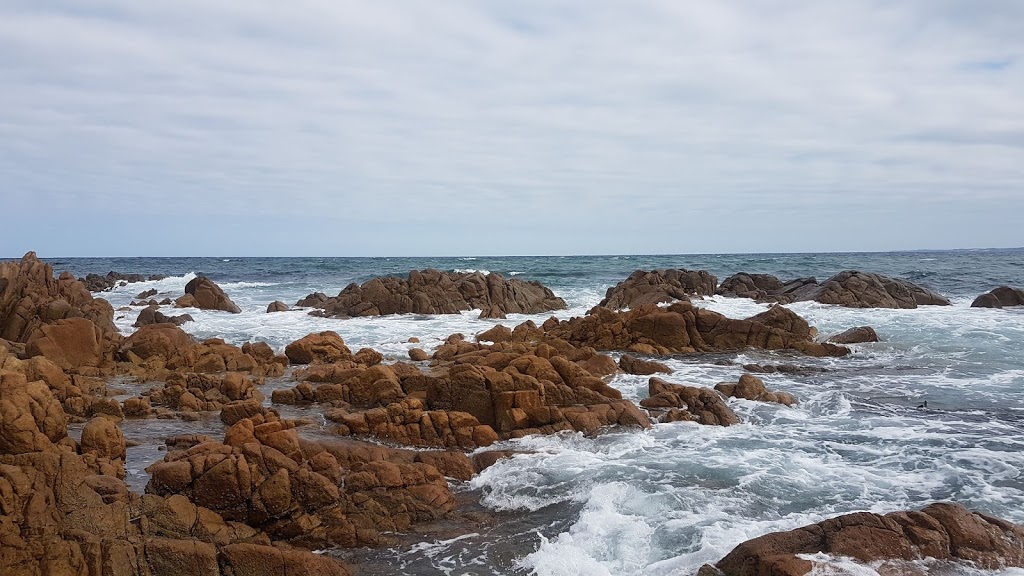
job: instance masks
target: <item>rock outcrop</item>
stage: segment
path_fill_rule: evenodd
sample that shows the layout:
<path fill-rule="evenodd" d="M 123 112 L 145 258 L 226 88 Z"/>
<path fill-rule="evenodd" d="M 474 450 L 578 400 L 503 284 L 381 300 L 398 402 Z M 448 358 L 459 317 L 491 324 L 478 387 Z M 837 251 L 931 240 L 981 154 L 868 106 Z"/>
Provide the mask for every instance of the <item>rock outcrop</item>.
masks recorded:
<path fill-rule="evenodd" d="M 21 343 L 36 342 L 32 355 L 53 353 L 60 362 L 79 363 L 94 367 L 108 360 L 122 338 L 113 323 L 113 309 L 106 300 L 93 297 L 85 285 L 66 272 L 54 279 L 52 267 L 38 260 L 34 252 L 29 252 L 18 262 L 0 262 L 0 339 Z M 70 347 L 68 351 L 61 350 L 65 345 Z"/>
<path fill-rule="evenodd" d="M 350 547 L 377 544 L 382 532 L 406 531 L 414 523 L 439 519 L 454 510 L 455 500 L 442 473 L 433 465 L 421 462 L 396 461 L 388 458 L 357 462 L 347 448 L 300 440 L 293 426 L 284 420 L 241 419 L 226 432 L 224 442 L 206 441 L 184 449 L 169 452 L 163 460 L 149 467 L 152 476 L 146 491 L 163 496 L 182 494 L 191 502 L 210 509 L 228 520 L 240 522 L 264 532 L 272 539 L 309 547 L 339 546 Z"/>
<path fill-rule="evenodd" d="M 166 381 L 171 372 L 186 374 L 191 372 L 200 373 L 238 372 L 261 376 L 281 376 L 289 362 L 286 357 L 274 354 L 273 350 L 265 343 L 247 343 L 240 347 L 233 346 L 215 338 L 199 342 L 174 324 L 162 323 L 143 326 L 125 340 L 118 352 L 118 359 L 124 363 L 123 371 L 148 380 Z"/>
<path fill-rule="evenodd" d="M 660 422 L 694 421 L 701 424 L 727 426 L 739 423 L 739 419 L 718 392 L 709 388 L 689 386 L 670 383 L 653 376 L 649 381 L 648 397 L 641 401 L 640 405 L 645 408 Z"/>
<path fill-rule="evenodd" d="M 864 563 L 892 561 L 909 561 L 921 558 L 971 562 L 975 567 L 988 570 L 1024 566 L 1024 527 L 979 513 L 973 513 L 959 505 L 951 503 L 934 503 L 919 511 L 896 512 L 884 515 L 862 512 L 843 515 L 792 531 L 767 534 L 740 544 L 713 567 L 707 565 L 699 572 L 704 575 L 755 576 L 768 574 L 782 576 L 799 576 L 812 572 L 813 563 L 796 555 L 823 553 L 838 556 L 847 556 Z"/>
<path fill-rule="evenodd" d="M 167 277 L 163 275 L 153 275 L 145 276 L 140 274 L 115 272 L 111 271 L 104 275 L 100 275 L 92 273 L 88 274 L 84 277 L 77 279 L 91 292 L 109 291 L 116 286 L 145 281 L 153 281 L 165 279 Z"/>
<path fill-rule="evenodd" d="M 659 373 L 672 374 L 672 369 L 660 362 L 640 359 L 625 353 L 620 358 L 618 365 L 625 373 L 636 375 L 649 375 Z"/>
<path fill-rule="evenodd" d="M 828 342 L 842 345 L 864 343 L 878 342 L 879 338 L 875 330 L 868 326 L 862 326 L 858 327 L 854 327 L 828 338 Z"/>
<path fill-rule="evenodd" d="M 560 321 L 550 318 L 539 330 L 538 338 L 564 340 L 577 347 L 592 347 L 598 350 L 612 350 L 661 355 L 733 351 L 748 348 L 772 350 L 792 350 L 813 356 L 842 356 L 850 351 L 840 346 L 814 342 L 813 337 L 816 332 L 797 314 L 781 306 L 776 306 L 765 312 L 744 320 L 731 319 L 710 310 L 694 307 L 690 302 L 679 302 L 664 308 L 653 305 L 642 305 L 625 312 L 618 312 L 602 307 L 596 307 L 586 316 Z M 527 326 L 522 325 L 516 329 L 525 333 Z"/>
<path fill-rule="evenodd" d="M 208 508 L 198 506 L 181 496 L 136 495 L 123 483 L 125 442 L 116 424 L 102 417 L 91 420 L 84 428 L 80 444 L 67 437 L 64 415 L 57 400 L 43 381 L 27 382 L 22 374 L 0 369 L 0 574 L 99 574 L 121 576 L 152 576 L 268 574 L 278 576 L 289 574 L 347 576 L 349 570 L 333 559 L 282 544 L 271 546 L 269 535 L 247 525 L 227 519 Z"/>
<path fill-rule="evenodd" d="M 635 271 L 624 281 L 608 289 L 604 298 L 598 305 L 616 310 L 648 304 L 657 304 L 671 302 L 678 300 L 686 300 L 691 296 L 699 296 L 714 295 L 718 279 L 713 275 L 703 270 L 697 271 L 682 269 L 666 269 L 649 271 L 639 270 Z"/>
<path fill-rule="evenodd" d="M 141 311 L 134 324 L 135 328 L 151 324 L 168 323 L 179 326 L 187 322 L 194 321 L 190 314 L 183 314 L 172 316 L 165 315 L 161 312 L 159 305 L 150 305 Z"/>
<path fill-rule="evenodd" d="M 819 284 L 814 278 L 802 278 L 784 283 L 772 275 L 740 273 L 725 279 L 717 291 L 720 295 L 752 298 L 764 302 L 789 303 L 801 301 L 810 301 L 856 308 L 916 308 L 920 305 L 950 305 L 949 299 L 906 280 L 892 278 L 878 274 L 847 270 L 840 273 Z"/>
<path fill-rule="evenodd" d="M 376 278 L 361 285 L 350 284 L 335 297 L 328 297 L 321 293 L 312 294 L 298 301 L 295 305 L 316 308 L 313 314 L 328 317 L 354 317 L 412 313 L 421 314 L 453 314 L 465 310 L 482 309 L 481 317 L 501 318 L 510 313 L 532 314 L 566 308 L 565 302 L 540 283 L 505 278 L 499 274 L 442 272 L 428 269 L 410 272 L 407 278 L 385 277 Z"/>
<path fill-rule="evenodd" d="M 742 374 L 737 383 L 723 382 L 715 385 L 715 390 L 728 397 L 741 398 L 754 401 L 778 403 L 788 406 L 796 404 L 797 400 L 793 395 L 786 392 L 775 392 L 767 390 L 762 380 L 750 374 Z"/>
<path fill-rule="evenodd" d="M 281 301 L 274 301 L 268 305 L 266 312 L 268 313 L 288 311 L 290 309 L 288 305 Z"/>
<path fill-rule="evenodd" d="M 241 313 L 240 309 L 215 282 L 205 277 L 198 276 L 187 283 L 185 287 L 185 295 L 174 302 L 177 307 L 193 307 L 208 310 L 218 310 L 233 313 Z"/>
<path fill-rule="evenodd" d="M 979 296 L 972 302 L 971 307 L 998 308 L 1017 306 L 1024 306 L 1024 290 L 1014 288 L 1007 286 L 1001 286 Z"/>

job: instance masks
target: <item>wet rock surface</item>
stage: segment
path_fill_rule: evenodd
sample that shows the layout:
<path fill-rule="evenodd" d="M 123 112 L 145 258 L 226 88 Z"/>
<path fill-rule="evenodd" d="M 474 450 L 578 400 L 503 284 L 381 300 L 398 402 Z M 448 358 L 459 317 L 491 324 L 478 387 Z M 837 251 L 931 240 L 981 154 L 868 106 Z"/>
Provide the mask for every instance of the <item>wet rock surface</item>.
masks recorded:
<path fill-rule="evenodd" d="M 1014 288 L 1007 286 L 1001 286 L 979 296 L 972 302 L 971 307 L 996 308 L 1019 306 L 1024 306 L 1024 290 Z"/>
<path fill-rule="evenodd" d="M 812 572 L 813 563 L 796 555 L 822 553 L 840 556 L 847 556 L 864 563 L 922 558 L 970 562 L 980 568 L 989 570 L 1024 565 L 1024 527 L 971 511 L 954 503 L 936 503 L 917 511 L 898 512 L 882 515 L 864 512 L 843 515 L 791 531 L 768 534 L 742 543 L 714 566 L 702 569 L 703 574 L 723 574 L 727 576 L 750 576 L 763 574 L 802 575 Z"/>

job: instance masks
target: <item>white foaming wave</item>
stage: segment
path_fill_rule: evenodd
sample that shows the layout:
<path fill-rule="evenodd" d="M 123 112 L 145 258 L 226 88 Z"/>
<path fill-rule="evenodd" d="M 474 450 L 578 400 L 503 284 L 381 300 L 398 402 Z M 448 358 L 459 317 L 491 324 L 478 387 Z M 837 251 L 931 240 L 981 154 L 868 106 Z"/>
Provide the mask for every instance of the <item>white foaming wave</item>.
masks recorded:
<path fill-rule="evenodd" d="M 589 493 L 585 507 L 576 523 L 552 540 L 542 539 L 539 549 L 525 558 L 522 563 L 539 576 L 584 575 L 618 575 L 641 574 L 649 563 L 651 552 L 651 540 L 654 530 L 645 520 L 644 514 L 635 514 L 629 509 L 636 507 L 647 495 L 621 482 L 614 482 L 594 487 Z"/>
<path fill-rule="evenodd" d="M 269 287 L 278 285 L 278 283 L 272 282 L 253 282 L 239 281 L 237 282 L 230 282 L 220 283 L 219 285 L 222 289 L 226 290 L 230 289 L 249 288 Z"/>
<path fill-rule="evenodd" d="M 518 271 L 510 271 L 509 274 L 511 276 L 515 276 L 520 275 L 525 273 L 526 272 Z"/>
<path fill-rule="evenodd" d="M 491 271 L 484 269 L 461 268 L 457 268 L 453 270 L 455 273 L 466 274 L 481 273 L 479 274 L 487 275 L 491 274 Z"/>

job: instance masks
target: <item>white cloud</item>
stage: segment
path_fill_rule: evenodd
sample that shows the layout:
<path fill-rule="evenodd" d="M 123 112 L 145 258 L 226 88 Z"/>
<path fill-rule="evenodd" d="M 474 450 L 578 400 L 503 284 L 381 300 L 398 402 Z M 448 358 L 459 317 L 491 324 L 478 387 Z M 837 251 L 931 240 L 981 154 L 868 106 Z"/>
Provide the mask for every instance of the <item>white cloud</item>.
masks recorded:
<path fill-rule="evenodd" d="M 472 253 L 579 253 L 871 249 L 1022 244 L 1011 215 L 1024 212 L 1024 38 L 1018 33 L 1024 6 L 1016 2 L 675 2 L 330 2 L 110 2 L 13 3 L 0 8 L 0 191 L 8 207 L 51 214 L 53 222 L 87 218 L 96 226 L 116 226 L 130 217 L 166 234 L 191 216 L 217 214 L 224 224 L 200 240 L 182 238 L 178 253 L 225 253 L 432 254 Z M 109 237 L 84 240 L 65 230 L 37 234 L 24 222 L 18 244 L 4 252 L 33 248 L 54 254 L 171 252 L 158 242 L 111 247 Z M 276 214 L 283 219 L 254 233 L 246 224 L 252 219 L 273 223 Z M 315 235 L 301 225 L 304 218 L 323 223 Z"/>

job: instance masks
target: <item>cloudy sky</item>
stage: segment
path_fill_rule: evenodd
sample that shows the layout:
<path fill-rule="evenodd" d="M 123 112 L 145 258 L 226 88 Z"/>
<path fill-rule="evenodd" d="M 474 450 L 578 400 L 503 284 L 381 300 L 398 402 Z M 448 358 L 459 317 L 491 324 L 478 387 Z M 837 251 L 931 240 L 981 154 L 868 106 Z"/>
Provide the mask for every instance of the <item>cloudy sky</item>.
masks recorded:
<path fill-rule="evenodd" d="M 72 1 L 0 0 L 0 256 L 18 256 L 30 248 L 44 255 L 430 255 L 668 253 L 874 250 L 1024 246 L 1024 3 L 1017 0 L 799 1 L 566 0 L 501 1 Z"/>

